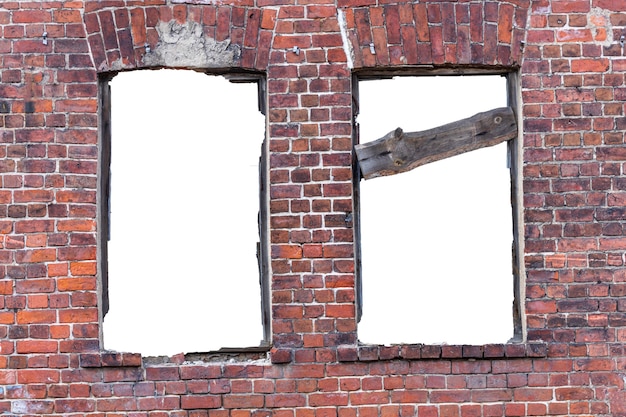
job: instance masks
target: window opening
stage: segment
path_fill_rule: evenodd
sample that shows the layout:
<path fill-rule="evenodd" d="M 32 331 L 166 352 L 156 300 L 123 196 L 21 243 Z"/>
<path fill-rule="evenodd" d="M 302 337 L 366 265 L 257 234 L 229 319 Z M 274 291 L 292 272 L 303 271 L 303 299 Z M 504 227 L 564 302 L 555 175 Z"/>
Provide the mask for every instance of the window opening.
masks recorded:
<path fill-rule="evenodd" d="M 361 319 L 358 328 L 359 340 L 365 343 L 388 344 L 396 343 L 461 344 L 504 343 L 518 332 L 519 315 L 515 307 L 512 246 L 515 212 L 512 208 L 512 177 L 507 166 L 507 142 L 464 153 L 420 166 L 409 172 L 360 182 L 359 198 Z M 358 129 L 361 144 L 374 141 L 400 126 L 407 133 L 429 129 L 508 105 L 507 78 L 497 75 L 479 76 L 422 76 L 358 81 Z"/>
<path fill-rule="evenodd" d="M 213 351 L 221 348 L 258 346 L 269 339 L 266 313 L 267 285 L 265 281 L 267 264 L 264 251 L 265 223 L 264 163 L 259 167 L 259 158 L 264 149 L 265 119 L 256 106 L 264 80 L 254 76 L 255 83 L 229 83 L 225 78 L 192 71 L 160 70 L 121 73 L 103 84 L 103 112 L 110 110 L 110 136 L 107 114 L 103 115 L 103 139 L 108 150 L 102 154 L 101 223 L 109 227 L 108 244 L 101 244 L 103 289 L 103 342 L 106 349 L 154 355 Z"/>

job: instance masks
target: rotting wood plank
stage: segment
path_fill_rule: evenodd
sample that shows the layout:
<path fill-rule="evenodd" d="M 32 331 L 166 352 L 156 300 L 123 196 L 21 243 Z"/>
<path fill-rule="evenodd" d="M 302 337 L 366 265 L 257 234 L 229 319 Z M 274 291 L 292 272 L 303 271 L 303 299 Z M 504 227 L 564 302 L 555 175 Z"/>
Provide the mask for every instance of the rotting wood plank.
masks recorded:
<path fill-rule="evenodd" d="M 368 179 L 396 174 L 408 171 L 422 165 L 474 150 L 495 145 L 516 137 L 518 128 L 513 110 L 509 107 L 503 107 L 480 113 L 468 118 L 427 130 L 416 132 L 404 132 L 400 127 L 377 140 L 354 146 L 363 178 Z"/>

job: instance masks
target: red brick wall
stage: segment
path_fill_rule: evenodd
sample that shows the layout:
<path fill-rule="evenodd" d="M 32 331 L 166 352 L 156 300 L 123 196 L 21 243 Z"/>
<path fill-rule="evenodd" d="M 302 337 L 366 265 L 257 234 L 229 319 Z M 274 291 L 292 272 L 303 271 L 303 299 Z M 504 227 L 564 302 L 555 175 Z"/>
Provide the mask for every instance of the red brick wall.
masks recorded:
<path fill-rule="evenodd" d="M 289 417 L 602 415 L 626 416 L 626 361 L 625 188 L 624 48 L 619 39 L 626 34 L 626 2 L 619 0 L 551 0 L 393 2 L 381 1 L 294 2 L 290 0 L 252 0 L 214 5 L 207 1 L 4 1 L 0 6 L 0 233 L 0 411 L 9 415 L 172 416 L 266 416 Z M 185 362 L 183 356 L 143 363 L 139 354 L 100 352 L 97 271 L 98 73 L 146 67 L 143 56 L 159 47 L 158 23 L 199 24 L 205 37 L 227 42 L 236 52 L 227 69 L 263 71 L 267 77 L 270 160 L 270 218 L 272 269 L 273 347 L 267 361 Z M 364 69 L 399 69 L 414 65 L 456 69 L 520 70 L 523 153 L 523 193 L 526 343 L 480 346 L 357 346 L 353 228 L 343 220 L 353 210 L 352 165 L 352 73 Z"/>

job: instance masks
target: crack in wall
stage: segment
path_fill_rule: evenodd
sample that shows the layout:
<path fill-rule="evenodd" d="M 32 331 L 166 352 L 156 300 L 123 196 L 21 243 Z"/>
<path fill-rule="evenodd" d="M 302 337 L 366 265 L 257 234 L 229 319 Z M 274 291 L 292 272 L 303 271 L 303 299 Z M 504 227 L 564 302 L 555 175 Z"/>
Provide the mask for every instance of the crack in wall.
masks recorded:
<path fill-rule="evenodd" d="M 347 67 L 353 70 L 354 54 L 347 32 L 347 24 L 345 15 L 342 9 L 337 9 L 337 15 L 342 41 L 344 51 L 346 56 L 347 62 Z"/>

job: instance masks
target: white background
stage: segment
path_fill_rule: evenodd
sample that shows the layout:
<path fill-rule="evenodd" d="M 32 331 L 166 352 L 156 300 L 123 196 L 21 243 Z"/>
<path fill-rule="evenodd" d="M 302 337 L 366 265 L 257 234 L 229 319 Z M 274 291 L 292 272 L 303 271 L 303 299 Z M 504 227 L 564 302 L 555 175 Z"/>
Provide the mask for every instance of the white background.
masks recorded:
<path fill-rule="evenodd" d="M 230 84 L 224 78 L 187 71 L 162 70 L 121 73 L 112 80 L 112 194 L 111 219 L 112 239 L 109 245 L 109 284 L 110 310 L 104 321 L 104 342 L 107 349 L 157 355 L 259 345 L 262 336 L 260 298 L 256 257 L 258 196 L 257 165 L 265 129 L 263 116 L 258 112 L 256 84 Z M 511 217 L 509 172 L 506 166 L 506 148 L 504 144 L 420 167 L 408 173 L 361 182 L 363 277 L 363 317 L 359 327 L 359 340 L 374 343 L 472 343 L 505 342 L 512 336 Z M 398 126 L 405 131 L 424 130 L 506 104 L 506 83 L 504 77 L 417 77 L 359 82 L 361 142 L 377 139 Z"/>
<path fill-rule="evenodd" d="M 506 143 L 470 152 L 419 167 L 407 173 L 361 181 L 361 224 L 363 295 L 363 315 L 358 329 L 360 341 L 374 343 L 417 343 L 480 344 L 508 341 L 513 335 L 512 307 L 513 299 L 513 284 L 511 258 L 512 232 L 512 215 Z M 449 76 L 445 77 L 404 77 L 391 80 L 363 81 L 359 83 L 360 109 L 359 122 L 362 142 L 373 141 L 399 126 L 406 132 L 425 130 L 471 116 L 479 112 L 506 106 L 506 78 L 499 76 Z"/>
<path fill-rule="evenodd" d="M 189 71 L 165 71 L 138 71 L 118 74 L 112 81 L 111 240 L 109 244 L 109 287 L 110 309 L 104 321 L 104 348 L 152 355 L 214 350 L 224 347 L 258 346 L 263 338 L 256 253 L 258 200 L 258 160 L 265 129 L 264 118 L 257 110 L 257 84 L 233 84 L 222 78 Z"/>

